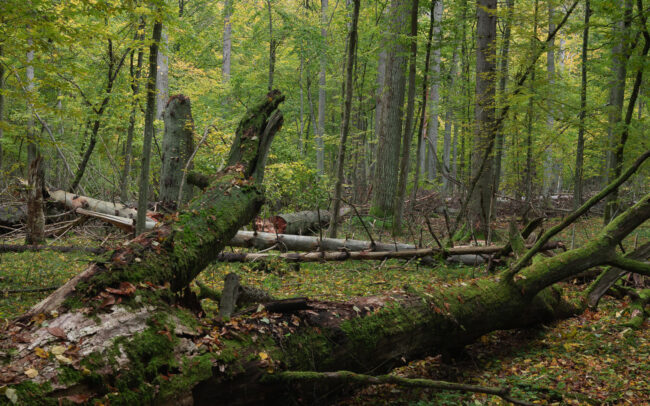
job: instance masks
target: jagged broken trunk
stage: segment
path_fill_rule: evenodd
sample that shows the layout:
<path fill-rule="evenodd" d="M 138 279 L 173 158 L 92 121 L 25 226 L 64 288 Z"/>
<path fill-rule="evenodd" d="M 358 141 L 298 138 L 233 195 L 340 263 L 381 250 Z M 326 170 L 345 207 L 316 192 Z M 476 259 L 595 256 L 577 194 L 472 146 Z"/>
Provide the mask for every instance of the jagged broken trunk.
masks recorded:
<path fill-rule="evenodd" d="M 330 370 L 386 371 L 400 362 L 425 355 L 453 350 L 492 330 L 525 326 L 574 314 L 584 308 L 583 302 L 569 303 L 553 284 L 596 265 L 613 262 L 617 243 L 650 216 L 650 194 L 614 221 L 597 238 L 582 248 L 535 262 L 513 275 L 506 271 L 488 278 L 375 297 L 360 298 L 344 303 L 304 300 L 296 300 L 273 306 L 275 313 L 256 306 L 229 320 L 208 320 L 201 318 L 186 287 L 236 233 L 238 227 L 252 220 L 262 204 L 261 181 L 269 143 L 283 121 L 277 107 L 283 97 L 274 91 L 242 120 L 230 156 L 228 168 L 216 176 L 204 193 L 193 200 L 185 212 L 171 218 L 160 227 L 129 242 L 90 267 L 2 332 L 0 380 L 10 394 L 26 404 L 55 404 L 93 399 L 112 404 L 286 404 L 289 397 L 300 397 L 304 403 L 313 403 L 311 396 L 322 394 L 323 385 L 285 381 L 282 371 Z"/>

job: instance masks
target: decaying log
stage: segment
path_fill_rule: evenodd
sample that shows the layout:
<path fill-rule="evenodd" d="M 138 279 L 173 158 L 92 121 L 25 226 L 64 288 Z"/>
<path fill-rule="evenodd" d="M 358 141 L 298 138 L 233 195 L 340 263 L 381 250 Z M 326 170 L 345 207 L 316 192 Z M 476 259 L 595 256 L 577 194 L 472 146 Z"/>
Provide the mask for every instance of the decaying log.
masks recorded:
<path fill-rule="evenodd" d="M 592 267 L 615 263 L 643 270 L 639 263 L 622 261 L 615 249 L 622 239 L 650 217 L 650 194 L 614 220 L 583 247 L 513 269 L 467 282 L 425 287 L 423 291 L 391 292 L 380 296 L 356 298 L 344 303 L 304 300 L 300 310 L 270 309 L 212 324 L 175 305 L 177 296 L 205 265 L 210 262 L 234 235 L 238 227 L 255 217 L 263 196 L 258 188 L 265 161 L 258 153 L 268 149 L 267 129 L 277 120 L 273 92 L 262 106 L 247 114 L 239 128 L 228 168 L 176 220 L 142 235 L 116 251 L 103 263 L 94 264 L 72 282 L 30 313 L 31 324 L 13 323 L 5 329 L 0 340 L 0 380 L 24 402 L 63 402 L 75 395 L 112 404 L 287 404 L 288 394 L 297 395 L 308 405 L 327 392 L 327 385 L 279 384 L 267 376 L 285 371 L 342 371 L 383 373 L 407 360 L 434 353 L 454 351 L 493 330 L 522 327 L 573 315 L 584 310 L 585 301 L 569 302 L 555 283 Z"/>
<path fill-rule="evenodd" d="M 322 210 L 304 211 L 280 214 L 270 218 L 270 222 L 275 226 L 275 231 L 280 234 L 307 235 L 311 235 L 316 233 L 321 229 L 327 228 L 329 226 L 331 214 L 330 211 Z M 339 219 L 350 213 L 350 208 L 344 208 L 340 210 Z"/>

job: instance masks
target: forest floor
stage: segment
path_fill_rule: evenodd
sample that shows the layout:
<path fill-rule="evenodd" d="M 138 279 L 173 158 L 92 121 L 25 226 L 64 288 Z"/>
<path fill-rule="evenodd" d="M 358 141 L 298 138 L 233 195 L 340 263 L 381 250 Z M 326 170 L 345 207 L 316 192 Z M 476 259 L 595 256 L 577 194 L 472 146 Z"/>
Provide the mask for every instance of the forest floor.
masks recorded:
<path fill-rule="evenodd" d="M 409 363 L 393 372 L 403 376 L 440 379 L 485 385 L 512 387 L 514 397 L 540 404 L 615 404 L 650 405 L 650 327 L 647 321 L 642 329 L 634 331 L 622 326 L 629 317 L 629 301 L 605 296 L 597 312 L 588 311 L 579 317 L 531 329 L 491 333 L 485 336 L 452 359 L 433 357 Z M 261 270 L 259 264 L 212 264 L 198 278 L 215 289 L 221 289 L 225 274 L 236 271 L 243 285 L 261 287 L 279 298 L 303 296 L 325 300 L 344 300 L 351 297 L 371 295 L 393 290 L 402 290 L 406 285 L 416 288 L 446 283 L 460 279 L 466 280 L 485 275 L 485 266 L 469 267 L 442 263 L 434 267 L 422 266 L 416 261 L 391 260 L 382 262 L 368 261 L 292 264 L 279 261 L 270 263 Z M 58 286 L 83 269 L 93 258 L 93 254 L 42 251 L 34 253 L 5 253 L 0 255 L 0 322 L 4 322 L 24 312 L 49 293 L 6 293 L 10 290 Z M 442 393 L 424 389 L 406 389 L 387 384 L 363 388 L 341 401 L 340 405 L 455 405 L 460 404 L 493 405 L 503 404 L 499 398 L 480 394 Z M 103 240 L 115 245 L 122 238 L 111 228 L 92 223 L 77 235 L 71 233 L 56 241 L 56 245 L 74 245 L 97 246 Z M 568 245 L 574 235 L 576 247 L 596 235 L 603 225 L 598 217 L 578 222 L 574 230 L 570 228 L 558 237 Z M 624 242 L 627 250 L 650 239 L 650 225 L 644 225 Z M 365 239 L 360 228 L 346 226 L 348 238 Z M 208 314 L 216 309 L 216 304 L 206 299 L 203 304 Z M 564 284 L 578 291 L 586 286 L 573 281 Z M 441 234 L 445 223 L 435 222 L 434 229 Z M 416 235 L 429 243 L 428 232 Z M 404 237 L 402 241 L 413 242 L 415 235 Z M 3 243 L 21 243 L 14 240 L 4 240 Z M 373 229 L 377 239 L 382 232 Z M 507 229 L 505 221 L 499 228 Z"/>

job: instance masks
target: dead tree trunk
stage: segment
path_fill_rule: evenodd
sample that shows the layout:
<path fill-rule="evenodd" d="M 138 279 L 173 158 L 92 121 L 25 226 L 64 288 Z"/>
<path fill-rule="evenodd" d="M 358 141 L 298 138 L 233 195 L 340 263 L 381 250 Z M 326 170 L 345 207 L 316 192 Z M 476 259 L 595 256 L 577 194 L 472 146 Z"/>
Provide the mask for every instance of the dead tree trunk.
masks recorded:
<path fill-rule="evenodd" d="M 281 214 L 271 217 L 270 220 L 274 227 L 276 232 L 282 234 L 308 235 L 316 233 L 321 229 L 328 227 L 331 221 L 331 212 L 324 210 L 304 211 Z M 343 208 L 338 211 L 338 221 L 350 212 L 350 208 Z"/>
<path fill-rule="evenodd" d="M 163 114 L 165 126 L 163 141 L 163 151 L 161 181 L 160 199 L 166 206 L 174 208 L 192 198 L 192 187 L 186 187 L 183 192 L 182 201 L 177 201 L 183 172 L 194 149 L 194 124 L 191 112 L 190 98 L 182 95 L 174 95 L 168 102 Z"/>
<path fill-rule="evenodd" d="M 406 360 L 429 354 L 455 350 L 490 331 L 526 326 L 576 314 L 585 308 L 585 301 L 569 302 L 555 283 L 595 266 L 609 264 L 638 273 L 650 274 L 649 264 L 619 256 L 616 249 L 620 241 L 650 217 L 650 194 L 613 221 L 584 247 L 528 264 L 523 256 L 515 266 L 494 276 L 456 284 L 429 287 L 424 291 L 392 292 L 384 296 L 360 298 L 343 303 L 302 300 L 277 308 L 252 308 L 247 317 L 229 321 L 197 321 L 197 316 L 178 307 L 179 299 L 173 294 L 182 290 L 237 230 L 238 226 L 252 219 L 262 202 L 259 186 L 270 140 L 282 117 L 273 111 L 281 99 L 278 94 L 273 95 L 245 119 L 239 127 L 227 170 L 219 174 L 210 189 L 174 221 L 143 235 L 109 255 L 104 262 L 94 264 L 27 314 L 31 324 L 14 323 L 7 327 L 0 344 L 0 380 L 26 404 L 95 398 L 110 404 L 286 404 L 287 393 L 300 394 L 308 404 L 311 396 L 322 394 L 325 384 L 303 385 L 301 376 L 314 376 L 307 371 L 385 371 Z M 539 241 L 546 241 L 559 230 L 551 228 Z"/>
<path fill-rule="evenodd" d="M 44 204 L 44 198 L 43 194 L 45 189 L 45 182 L 43 158 L 38 154 L 30 164 L 28 176 L 29 180 L 27 211 L 27 233 L 25 243 L 32 245 L 44 244 L 45 240 L 44 227 L 45 227 Z"/>

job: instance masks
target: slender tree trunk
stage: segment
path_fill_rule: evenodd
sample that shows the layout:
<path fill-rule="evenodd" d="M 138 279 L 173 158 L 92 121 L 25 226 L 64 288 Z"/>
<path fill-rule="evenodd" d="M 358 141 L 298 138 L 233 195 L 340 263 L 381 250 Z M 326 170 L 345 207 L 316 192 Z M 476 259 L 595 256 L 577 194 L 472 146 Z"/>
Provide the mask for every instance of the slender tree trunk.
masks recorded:
<path fill-rule="evenodd" d="M 505 92 L 508 80 L 509 64 L 509 54 L 511 34 L 512 22 L 514 11 L 514 0 L 506 0 L 506 15 L 504 21 L 504 27 L 501 52 L 500 65 L 499 71 L 500 71 L 499 87 L 498 92 L 500 99 L 500 104 L 499 109 L 503 108 L 506 96 Z M 495 144 L 495 153 L 493 177 L 493 207 L 496 207 L 496 203 L 495 198 L 500 186 L 501 172 L 503 158 L 505 135 L 502 129 L 497 129 Z"/>
<path fill-rule="evenodd" d="M 442 44 L 441 35 L 441 24 L 443 12 L 443 0 L 435 0 L 434 15 L 434 19 L 435 23 L 433 33 L 433 62 L 431 66 L 431 85 L 429 97 L 429 117 L 427 127 L 427 175 L 428 180 L 434 180 L 436 176 L 437 148 L 438 140 L 438 121 L 440 96 L 441 66 L 441 48 Z"/>
<path fill-rule="evenodd" d="M 359 15 L 360 0 L 354 0 L 354 9 L 352 17 L 352 24 L 350 28 L 348 47 L 348 55 L 346 67 L 345 96 L 343 115 L 343 120 L 341 128 L 341 133 L 336 170 L 336 181 L 335 185 L 330 224 L 328 234 L 329 238 L 336 238 L 342 194 L 342 187 L 344 180 L 344 169 L 347 139 L 349 134 L 353 89 L 353 73 L 357 42 L 357 31 Z"/>
<path fill-rule="evenodd" d="M 268 15 L 269 21 L 269 70 L 268 89 L 269 93 L 273 88 L 274 75 L 276 58 L 276 43 L 274 39 L 273 26 L 273 18 L 272 14 L 271 1 L 267 0 Z"/>
<path fill-rule="evenodd" d="M 164 111 L 166 107 L 169 96 L 169 86 L 168 82 L 169 64 L 169 59 L 167 55 L 168 51 L 168 39 L 166 30 L 162 32 L 157 61 L 157 71 L 156 86 L 157 90 L 156 95 L 156 120 L 162 120 Z"/>
<path fill-rule="evenodd" d="M 231 24 L 230 20 L 232 15 L 232 0 L 225 0 L 224 5 L 224 22 L 223 45 L 222 77 L 222 81 L 225 83 L 229 82 L 231 71 L 231 63 L 232 41 L 231 37 L 232 31 Z"/>
<path fill-rule="evenodd" d="M 606 153 L 606 161 L 604 179 L 604 185 L 614 176 L 614 170 L 618 166 L 616 150 L 621 141 L 621 130 L 620 125 L 625 95 L 625 81 L 627 73 L 627 62 L 630 55 L 629 43 L 630 29 L 633 9 L 632 0 L 621 0 L 617 3 L 624 7 L 624 16 L 622 20 L 615 22 L 613 30 L 615 41 L 612 51 L 612 78 L 610 82 L 610 88 L 608 112 L 608 147 Z M 618 193 L 614 193 L 607 198 L 604 213 L 604 222 L 608 223 L 611 219 L 616 209 L 616 201 L 618 197 Z"/>
<path fill-rule="evenodd" d="M 547 103 L 548 112 L 547 113 L 546 125 L 548 133 L 552 133 L 554 126 L 554 120 L 553 97 L 554 92 L 556 71 L 555 66 L 555 37 L 547 44 L 547 80 L 549 85 L 550 93 Z M 555 169 L 552 145 L 548 145 L 544 150 L 543 165 L 543 179 L 542 194 L 547 200 L 553 190 L 554 182 L 554 169 Z M 554 15 L 554 9 L 553 5 L 549 3 L 548 10 L 548 19 L 549 17 L 548 31 L 551 32 L 555 29 L 555 25 L 553 21 Z"/>
<path fill-rule="evenodd" d="M 530 89 L 531 95 L 529 99 L 527 115 L 526 157 L 526 164 L 524 186 L 526 202 L 531 202 L 532 198 L 533 184 L 533 175 L 534 171 L 533 164 L 533 136 L 534 108 L 534 102 L 536 70 L 533 66 L 530 76 Z M 538 0 L 535 0 L 534 4 L 533 33 L 531 39 L 531 54 L 536 54 L 538 19 Z"/>
<path fill-rule="evenodd" d="M 418 27 L 417 20 L 419 12 L 419 4 L 418 0 L 413 0 L 411 5 L 410 50 L 407 105 L 406 119 L 403 136 L 402 135 L 401 158 L 399 168 L 399 175 L 395 205 L 395 211 L 393 223 L 393 235 L 401 234 L 404 207 L 406 195 L 406 189 L 410 167 L 409 162 L 410 162 L 413 121 L 414 121 L 416 74 L 417 52 L 417 31 Z"/>
<path fill-rule="evenodd" d="M 379 129 L 377 136 L 377 156 L 373 187 L 373 197 L 371 207 L 371 213 L 379 217 L 393 218 L 399 165 L 405 83 L 406 47 L 402 38 L 407 34 L 404 29 L 408 27 L 406 23 L 410 9 L 410 3 L 406 0 L 392 0 L 388 14 L 389 28 L 387 35 L 387 54 L 385 84 L 381 101 L 382 105 Z"/>
<path fill-rule="evenodd" d="M 458 48 L 454 48 L 448 82 L 448 87 L 446 91 L 445 103 L 445 122 L 443 148 L 443 161 L 442 170 L 444 175 L 443 178 L 443 189 L 445 194 L 449 194 L 452 184 L 448 178 L 451 171 L 450 160 L 452 137 L 452 126 L 454 119 L 454 114 L 455 108 L 452 95 L 455 89 L 455 83 L 458 61 Z"/>
<path fill-rule="evenodd" d="M 31 164 L 36 158 L 38 154 L 38 144 L 34 127 L 33 108 L 36 96 L 34 93 L 35 86 L 34 77 L 34 66 L 30 63 L 34 60 L 33 40 L 31 36 L 28 39 L 28 49 L 26 57 L 27 64 L 26 69 L 27 91 L 27 97 L 31 99 L 27 103 L 28 109 L 27 136 L 27 167 L 29 168 Z M 28 26 L 28 30 L 32 27 Z"/>
<path fill-rule="evenodd" d="M 319 91 L 318 104 L 318 121 L 316 139 L 316 147 L 317 169 L 320 175 L 324 175 L 324 141 L 326 106 L 326 80 L 327 58 L 327 53 L 323 51 L 320 55 Z M 328 0 L 321 0 L 321 35 L 323 43 L 323 49 L 327 49 L 327 35 L 328 13 Z"/>
<path fill-rule="evenodd" d="M 381 119 L 383 112 L 383 94 L 385 90 L 387 57 L 387 35 L 385 32 L 382 40 L 381 49 L 378 56 L 377 87 L 375 98 L 374 134 L 376 138 L 381 131 L 380 129 L 382 124 Z M 374 159 L 377 155 L 377 144 L 373 142 L 370 153 L 371 157 L 370 174 L 374 177 L 376 166 L 376 160 Z"/>
<path fill-rule="evenodd" d="M 156 109 L 156 95 L 157 63 L 158 47 L 161 39 L 162 27 L 162 22 L 157 19 L 153 27 L 152 42 L 150 46 L 149 65 L 149 72 L 147 85 L 146 89 L 147 93 L 145 117 L 145 124 L 142 155 L 142 160 L 138 192 L 138 213 L 136 221 L 136 235 L 140 234 L 145 230 L 146 220 L 146 213 L 148 205 L 149 178 L 149 174 L 151 155 L 151 147 L 154 130 L 154 124 Z"/>
<path fill-rule="evenodd" d="M 469 220 L 476 225 L 475 230 L 479 230 L 487 238 L 490 219 L 490 209 L 492 197 L 492 157 L 487 155 L 485 164 L 482 162 L 485 151 L 490 147 L 496 136 L 495 113 L 496 49 L 496 12 L 497 4 L 496 0 L 477 0 L 477 42 L 476 65 L 476 102 L 475 109 L 476 123 L 472 151 L 472 177 L 477 179 L 476 185 L 470 197 L 469 214 Z"/>
<path fill-rule="evenodd" d="M 135 128 L 136 116 L 138 109 L 138 104 L 137 97 L 139 93 L 141 72 L 144 52 L 142 45 L 138 47 L 136 67 L 134 67 L 133 60 L 133 50 L 131 54 L 130 65 L 130 75 L 132 94 L 131 110 L 129 118 L 129 125 L 127 131 L 127 136 L 124 148 L 124 165 L 120 181 L 120 198 L 122 202 L 126 202 L 129 197 L 129 189 L 128 185 L 129 181 L 129 175 L 131 170 L 133 141 Z M 145 24 L 142 18 L 138 31 L 144 32 Z M 137 37 L 141 43 L 144 39 L 144 34 L 139 34 Z"/>
<path fill-rule="evenodd" d="M 425 160 L 425 125 L 426 117 L 428 112 L 427 107 L 427 94 L 429 79 L 429 70 L 431 51 L 433 32 L 435 21 L 434 17 L 435 1 L 432 1 L 430 11 L 430 21 L 426 49 L 425 64 L 423 72 L 422 91 L 422 102 L 421 115 L 419 125 L 417 132 L 418 136 L 416 167 L 414 179 L 414 184 L 411 199 L 411 210 L 415 203 L 419 186 L 420 174 L 424 177 L 426 173 Z"/>
<path fill-rule="evenodd" d="M 589 23 L 591 11 L 590 8 L 590 0 L 586 0 L 584 15 L 584 22 L 583 37 L 581 59 L 581 79 L 580 102 L 579 122 L 578 137 L 576 151 L 576 158 L 573 208 L 576 209 L 582 204 L 583 188 L 583 168 L 584 146 L 585 123 L 586 113 L 587 91 L 587 69 L 588 55 L 589 33 Z"/>
<path fill-rule="evenodd" d="M 45 218 L 43 209 L 44 201 L 43 191 L 45 190 L 45 171 L 43 159 L 40 155 L 38 155 L 30 164 L 28 174 L 28 193 L 26 235 L 25 243 L 29 245 L 39 245 L 44 244 L 45 240 L 44 228 L 45 226 Z"/>
<path fill-rule="evenodd" d="M 88 145 L 83 155 L 73 181 L 69 189 L 70 192 L 74 193 L 79 185 L 96 144 L 98 134 L 101 124 L 101 119 L 110 99 L 114 84 L 118 74 L 122 67 L 125 59 L 128 52 L 123 55 L 121 59 L 117 61 L 114 54 L 112 41 L 109 39 L 107 43 L 108 69 L 107 76 L 106 93 L 99 107 L 92 106 L 92 109 L 95 114 L 95 119 L 92 123 L 91 137 Z M 87 123 L 90 127 L 91 120 Z"/>
<path fill-rule="evenodd" d="M 304 100 L 303 79 L 304 57 L 303 52 L 301 47 L 300 57 L 299 76 L 300 102 L 299 130 L 299 147 L 300 155 L 304 155 L 304 145 L 305 139 L 304 134 L 305 130 L 304 109 Z"/>

